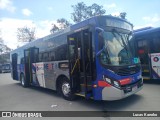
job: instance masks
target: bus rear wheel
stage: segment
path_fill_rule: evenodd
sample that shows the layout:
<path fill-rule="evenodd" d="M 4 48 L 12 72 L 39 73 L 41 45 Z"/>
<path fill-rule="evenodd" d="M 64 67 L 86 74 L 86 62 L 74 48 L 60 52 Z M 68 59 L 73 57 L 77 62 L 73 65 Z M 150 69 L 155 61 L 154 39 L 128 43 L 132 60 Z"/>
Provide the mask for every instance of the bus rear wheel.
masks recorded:
<path fill-rule="evenodd" d="M 60 91 L 64 99 L 69 100 L 71 101 L 75 99 L 75 96 L 71 90 L 71 87 L 68 79 L 64 77 L 61 79 L 60 90 Z"/>

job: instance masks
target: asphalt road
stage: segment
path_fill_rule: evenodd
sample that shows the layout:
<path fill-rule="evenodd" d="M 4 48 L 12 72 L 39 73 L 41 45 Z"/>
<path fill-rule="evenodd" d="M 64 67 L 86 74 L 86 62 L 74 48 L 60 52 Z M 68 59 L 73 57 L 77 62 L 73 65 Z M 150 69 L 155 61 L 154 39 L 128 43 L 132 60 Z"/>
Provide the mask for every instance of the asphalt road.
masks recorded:
<path fill-rule="evenodd" d="M 23 88 L 18 81 L 16 81 L 12 80 L 10 73 L 3 73 L 5 74 L 0 74 L 0 111 L 101 111 L 105 110 L 110 111 L 160 111 L 160 84 L 154 83 L 145 83 L 142 90 L 134 95 L 124 99 L 116 101 L 102 101 L 86 100 L 80 96 L 77 100 L 73 101 L 67 101 L 65 100 L 54 91 L 37 87 Z M 117 119 L 118 118 L 101 118 L 107 120 Z M 96 120 L 98 119 L 96 118 L 85 118 L 87 119 Z M 142 119 L 148 120 L 152 119 L 150 118 L 144 118 Z M 152 118 L 155 120 L 160 120 L 160 118 Z M 140 118 L 136 118 L 136 119 L 141 120 L 142 118 L 138 117 Z M 55 118 L 58 119 L 63 119 L 61 118 Z M 49 119 L 51 118 L 47 118 L 45 119 Z M 124 120 L 124 118 L 120 118 L 122 119 Z M 129 119 L 133 119 L 135 118 L 131 118 Z"/>

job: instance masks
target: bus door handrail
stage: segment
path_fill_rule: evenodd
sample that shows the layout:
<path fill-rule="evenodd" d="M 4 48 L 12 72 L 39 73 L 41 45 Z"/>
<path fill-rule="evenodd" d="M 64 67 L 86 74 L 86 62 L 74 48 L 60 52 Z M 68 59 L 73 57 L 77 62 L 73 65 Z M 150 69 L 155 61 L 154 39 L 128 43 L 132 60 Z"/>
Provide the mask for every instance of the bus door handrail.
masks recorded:
<path fill-rule="evenodd" d="M 71 76 L 72 75 L 74 71 L 77 64 L 77 62 L 79 66 L 79 57 L 78 60 L 77 58 L 73 68 L 71 72 Z"/>

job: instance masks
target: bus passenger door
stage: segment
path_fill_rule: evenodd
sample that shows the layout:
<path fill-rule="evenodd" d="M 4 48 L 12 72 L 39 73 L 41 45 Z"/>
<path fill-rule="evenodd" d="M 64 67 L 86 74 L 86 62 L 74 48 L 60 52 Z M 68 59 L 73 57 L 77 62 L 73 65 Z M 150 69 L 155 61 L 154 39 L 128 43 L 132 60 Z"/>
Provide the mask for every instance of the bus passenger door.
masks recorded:
<path fill-rule="evenodd" d="M 148 41 L 144 39 L 140 40 L 137 42 L 137 48 L 138 52 L 137 52 L 141 62 L 142 70 L 142 75 L 144 79 L 150 79 L 151 78 L 150 63 L 149 56 L 150 50 Z"/>
<path fill-rule="evenodd" d="M 24 59 L 25 65 L 24 63 L 25 67 L 25 77 L 28 82 L 29 80 L 29 83 L 33 83 L 33 75 L 36 74 L 32 68 L 32 63 L 36 63 L 37 59 L 38 59 L 37 54 L 38 56 L 39 49 L 37 48 L 33 48 L 35 47 L 24 50 L 24 57 L 25 61 Z"/>
<path fill-rule="evenodd" d="M 12 76 L 14 80 L 18 80 L 18 76 L 17 65 L 17 59 L 18 55 L 16 53 L 12 55 Z"/>
<path fill-rule="evenodd" d="M 78 42 L 76 36 L 76 34 L 72 34 L 70 35 L 69 35 L 67 39 L 68 39 L 68 44 L 69 56 L 68 54 L 69 58 L 69 66 L 70 82 L 72 92 L 75 92 L 73 93 L 80 91 L 80 81 L 79 66 L 78 51 Z"/>
<path fill-rule="evenodd" d="M 68 36 L 69 53 L 69 57 L 70 67 L 69 65 L 70 71 L 71 87 L 74 92 L 79 93 L 79 94 L 84 96 L 87 98 L 91 97 L 92 87 L 91 88 L 92 80 L 92 53 L 91 32 L 87 29 L 82 31 L 81 31 Z"/>
<path fill-rule="evenodd" d="M 87 98 L 88 98 L 92 96 L 92 88 L 93 72 L 93 64 L 91 63 L 93 63 L 92 59 L 93 61 L 92 52 L 92 36 L 91 32 L 87 29 L 82 31 L 81 32 L 81 58 L 80 63 L 81 73 L 80 78 L 81 76 L 81 89 L 84 89 L 86 99 Z"/>

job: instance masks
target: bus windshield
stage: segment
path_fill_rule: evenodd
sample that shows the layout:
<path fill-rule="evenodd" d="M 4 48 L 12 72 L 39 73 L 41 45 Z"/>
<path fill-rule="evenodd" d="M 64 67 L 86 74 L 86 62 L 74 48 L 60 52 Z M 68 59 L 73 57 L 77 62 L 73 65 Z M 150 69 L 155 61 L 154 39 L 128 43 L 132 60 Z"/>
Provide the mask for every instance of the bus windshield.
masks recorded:
<path fill-rule="evenodd" d="M 102 51 L 100 55 L 100 60 L 102 64 L 106 65 L 110 64 L 111 65 L 127 65 L 132 64 L 132 60 L 134 57 L 131 51 L 131 47 L 129 43 L 130 39 L 131 41 L 132 35 L 129 33 L 121 33 L 117 31 L 114 29 L 111 31 L 105 31 L 101 34 L 102 36 L 102 40 L 101 47 Z"/>

